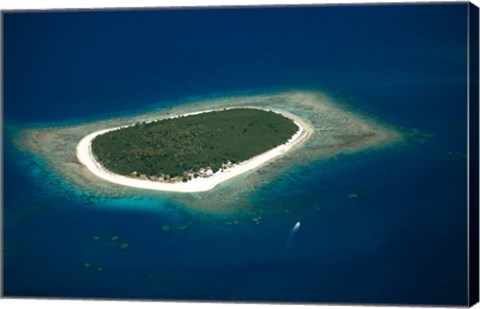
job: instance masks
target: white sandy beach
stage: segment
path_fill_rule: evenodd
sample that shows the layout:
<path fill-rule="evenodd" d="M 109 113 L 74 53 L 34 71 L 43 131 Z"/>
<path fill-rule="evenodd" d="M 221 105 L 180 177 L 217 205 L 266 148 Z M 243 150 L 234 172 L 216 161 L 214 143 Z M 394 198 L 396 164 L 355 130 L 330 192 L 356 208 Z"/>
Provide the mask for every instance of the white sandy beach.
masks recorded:
<path fill-rule="evenodd" d="M 153 190 L 177 192 L 201 192 L 210 190 L 219 184 L 225 181 L 258 167 L 274 158 L 278 157 L 302 143 L 313 133 L 313 129 L 299 117 L 283 111 L 268 109 L 263 110 L 273 111 L 293 120 L 299 129 L 286 143 L 243 162 L 236 164 L 229 168 L 215 173 L 212 176 L 203 178 L 199 177 L 186 182 L 179 182 L 171 183 L 139 179 L 115 174 L 105 169 L 100 163 L 96 161 L 91 148 L 91 144 L 95 137 L 102 134 L 128 126 L 119 127 L 97 131 L 86 136 L 79 142 L 76 148 L 77 159 L 92 173 L 98 177 L 112 183 L 130 187 Z M 208 110 L 185 114 L 175 116 L 171 118 L 209 112 L 221 109 Z"/>

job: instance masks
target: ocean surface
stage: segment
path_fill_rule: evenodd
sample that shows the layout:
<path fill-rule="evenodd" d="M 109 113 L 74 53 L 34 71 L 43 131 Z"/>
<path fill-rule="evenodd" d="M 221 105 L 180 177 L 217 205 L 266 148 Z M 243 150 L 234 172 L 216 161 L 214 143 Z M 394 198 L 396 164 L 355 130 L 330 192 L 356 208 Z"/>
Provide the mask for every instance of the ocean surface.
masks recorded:
<path fill-rule="evenodd" d="M 467 120 L 467 3 L 436 5 L 345 6 L 274 8 L 60 12 L 42 13 L 8 13 L 4 15 L 3 215 L 4 295 L 10 297 L 97 298 L 164 299 L 281 302 L 433 304 L 463 305 L 467 304 Z M 254 206 L 228 213 L 198 211 L 166 199 L 93 197 L 50 171 L 37 156 L 18 150 L 12 142 L 23 128 L 57 126 L 138 113 L 190 101 L 233 95 L 268 93 L 287 90 L 319 90 L 348 105 L 354 111 L 372 115 L 407 135 L 413 128 L 432 135 L 427 139 L 412 139 L 381 149 L 342 155 L 336 159 L 313 162 L 310 166 L 296 168 L 257 190 L 246 202 Z M 302 226 L 292 235 L 291 230 L 298 220 Z"/>

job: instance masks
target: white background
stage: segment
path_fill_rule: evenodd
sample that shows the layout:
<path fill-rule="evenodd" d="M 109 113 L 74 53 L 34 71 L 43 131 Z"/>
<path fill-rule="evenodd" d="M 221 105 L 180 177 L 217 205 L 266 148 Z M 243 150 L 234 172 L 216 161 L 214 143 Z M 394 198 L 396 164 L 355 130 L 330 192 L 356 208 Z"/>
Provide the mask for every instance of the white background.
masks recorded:
<path fill-rule="evenodd" d="M 83 8 L 154 7 L 183 6 L 204 6 L 213 5 L 218 6 L 274 4 L 311 4 L 346 3 L 378 3 L 395 2 L 412 3 L 417 1 L 408 0 L 400 1 L 396 0 L 390 1 L 386 0 L 364 0 L 360 1 L 350 0 L 174 0 L 166 0 L 162 1 L 158 0 L 85 0 L 44 0 L 40 1 L 28 0 L 0 0 L 0 10 L 20 9 Z M 209 308 L 216 309 L 289 309 L 314 307 L 323 309 L 331 307 L 341 309 L 351 309 L 355 307 L 349 306 L 304 305 L 238 304 L 208 303 L 150 302 L 110 301 L 56 300 L 23 300 L 1 299 L 0 306 L 2 309 L 17 308 L 50 308 L 54 309 L 58 308 L 89 309 L 95 309 L 108 307 L 124 309 L 147 309 L 151 308 L 182 309 L 205 309 Z M 357 306 L 354 308 L 375 309 L 380 309 L 383 307 L 365 306 Z M 480 6 L 480 0 L 471 1 L 478 6 Z M 480 304 L 474 307 L 480 309 Z M 454 2 L 452 1 L 440 1 L 443 2 Z M 411 308 L 421 308 L 419 307 L 408 307 Z"/>

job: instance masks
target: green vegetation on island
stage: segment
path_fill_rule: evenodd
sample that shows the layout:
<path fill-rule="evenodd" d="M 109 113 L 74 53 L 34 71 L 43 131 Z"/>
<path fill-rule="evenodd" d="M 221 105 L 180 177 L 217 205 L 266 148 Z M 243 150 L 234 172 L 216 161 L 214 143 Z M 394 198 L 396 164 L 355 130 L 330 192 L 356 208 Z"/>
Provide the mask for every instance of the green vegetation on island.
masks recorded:
<path fill-rule="evenodd" d="M 238 108 L 214 111 L 193 115 L 183 116 L 146 123 L 138 123 L 132 126 L 108 132 L 98 136 L 92 141 L 92 151 L 97 160 L 108 170 L 117 174 L 153 180 L 161 180 L 165 181 L 180 179 L 186 181 L 195 177 L 205 177 L 221 169 L 246 160 L 276 147 L 287 142 L 298 130 L 297 125 L 290 119 L 274 112 L 250 108 Z"/>

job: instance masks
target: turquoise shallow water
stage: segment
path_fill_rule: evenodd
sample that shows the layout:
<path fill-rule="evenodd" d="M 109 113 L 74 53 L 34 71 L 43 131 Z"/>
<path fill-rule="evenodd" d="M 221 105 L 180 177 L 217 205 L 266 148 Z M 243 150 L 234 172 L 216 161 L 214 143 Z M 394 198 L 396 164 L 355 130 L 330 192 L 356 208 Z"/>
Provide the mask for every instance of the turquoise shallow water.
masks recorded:
<path fill-rule="evenodd" d="M 5 53 L 4 234 L 4 283 L 6 296 L 124 298 L 359 303 L 466 304 L 466 159 L 461 155 L 466 153 L 466 40 L 462 36 L 467 7 L 460 5 L 341 7 L 275 10 L 155 11 L 57 14 L 5 14 Z M 35 123 L 45 126 L 126 115 L 181 102 L 230 94 L 258 93 L 289 89 L 315 89 L 326 91 L 349 108 L 377 116 L 381 120 L 401 128 L 416 128 L 433 135 L 426 141 L 410 137 L 406 145 L 398 144 L 382 149 L 364 151 L 291 169 L 254 192 L 247 200 L 239 201 L 235 212 L 204 212 L 165 198 L 154 198 L 142 195 L 126 198 L 92 196 L 48 170 L 41 160 L 14 148 L 10 136 Z M 298 220 L 301 224 L 286 255 L 283 251 L 291 229 Z M 357 193 L 357 200 L 346 197 Z M 26 70 L 34 64 L 37 70 Z"/>

